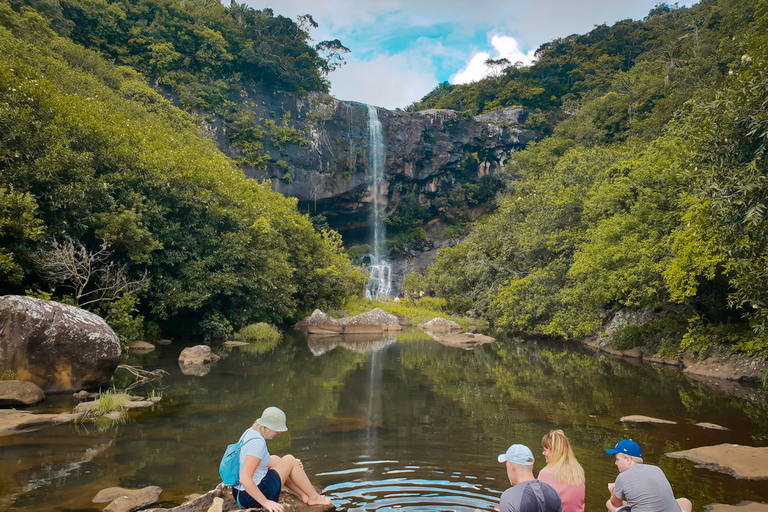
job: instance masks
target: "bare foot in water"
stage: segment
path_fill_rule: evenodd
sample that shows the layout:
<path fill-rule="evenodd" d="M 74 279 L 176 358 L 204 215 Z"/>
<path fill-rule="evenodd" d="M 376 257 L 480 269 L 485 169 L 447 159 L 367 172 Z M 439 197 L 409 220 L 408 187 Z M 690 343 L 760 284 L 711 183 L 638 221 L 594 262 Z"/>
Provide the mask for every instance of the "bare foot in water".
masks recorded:
<path fill-rule="evenodd" d="M 304 497 L 303 500 L 306 505 L 332 505 L 330 498 L 323 495 L 318 494 L 316 499 L 311 499 L 308 497 Z"/>

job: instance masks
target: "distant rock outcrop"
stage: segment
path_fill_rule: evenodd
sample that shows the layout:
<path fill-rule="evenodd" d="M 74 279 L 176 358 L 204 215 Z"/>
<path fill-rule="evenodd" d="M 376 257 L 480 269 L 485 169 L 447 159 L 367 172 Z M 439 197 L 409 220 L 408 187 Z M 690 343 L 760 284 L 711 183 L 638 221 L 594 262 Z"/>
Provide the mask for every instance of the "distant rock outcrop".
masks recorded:
<path fill-rule="evenodd" d="M 336 319 L 317 309 L 308 317 L 297 323 L 294 327 L 305 329 L 311 334 L 337 335 L 342 334 L 380 334 L 393 331 L 403 330 L 403 324 L 407 324 L 401 317 L 386 312 L 380 308 L 376 308 L 370 311 L 351 317 Z"/>
<path fill-rule="evenodd" d="M 121 352 L 120 343 L 114 332 L 99 316 L 79 308 L 52 301 L 41 300 L 23 296 L 0 296 L 0 371 L 10 370 L 15 372 L 18 379 L 35 383 L 47 393 L 78 390 L 108 384 L 119 362 Z"/>

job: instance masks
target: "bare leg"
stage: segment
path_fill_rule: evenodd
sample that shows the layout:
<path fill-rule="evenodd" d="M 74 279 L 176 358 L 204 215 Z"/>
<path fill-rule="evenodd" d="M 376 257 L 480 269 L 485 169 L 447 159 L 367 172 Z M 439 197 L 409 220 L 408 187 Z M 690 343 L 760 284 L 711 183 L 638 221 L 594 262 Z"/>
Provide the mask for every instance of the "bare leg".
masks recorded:
<path fill-rule="evenodd" d="M 331 504 L 330 499 L 317 493 L 308 478 L 305 472 L 294 456 L 290 455 L 286 455 L 278 460 L 274 467 L 272 467 L 272 460 L 270 460 L 270 469 L 274 469 L 280 476 L 282 482 L 292 490 L 297 489 L 301 491 L 296 494 L 303 494 L 307 496 L 306 504 L 311 505 L 317 505 L 322 504 L 327 505 Z"/>
<path fill-rule="evenodd" d="M 692 512 L 692 505 L 691 501 L 686 498 L 677 498 L 676 501 L 680 507 L 683 512 Z"/>

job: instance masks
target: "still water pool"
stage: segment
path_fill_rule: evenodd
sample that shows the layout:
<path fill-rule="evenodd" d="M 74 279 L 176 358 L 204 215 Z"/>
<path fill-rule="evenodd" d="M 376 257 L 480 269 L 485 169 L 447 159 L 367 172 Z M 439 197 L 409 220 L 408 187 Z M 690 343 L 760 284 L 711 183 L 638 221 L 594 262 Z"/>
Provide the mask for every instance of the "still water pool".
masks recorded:
<path fill-rule="evenodd" d="M 602 451 L 626 436 L 641 443 L 646 461 L 663 467 L 677 495 L 690 497 L 696 511 L 713 502 L 735 504 L 745 500 L 768 502 L 768 482 L 744 481 L 664 456 L 666 452 L 725 442 L 768 447 L 768 398 L 759 390 L 743 389 L 739 395 L 725 393 L 705 383 L 692 381 L 677 371 L 599 357 L 578 346 L 552 340 L 512 338 L 466 350 L 443 346 L 417 330 L 408 330 L 395 337 L 379 339 L 314 339 L 292 331 L 275 347 L 213 348 L 222 357 L 205 376 L 183 375 L 176 361 L 181 350 L 193 343 L 177 341 L 145 355 L 128 355 L 125 363 L 169 371 L 157 387 L 163 399 L 154 409 L 128 412 L 126 422 L 117 425 L 67 424 L 33 432 L 0 437 L 0 510 L 33 511 L 84 511 L 104 508 L 89 501 L 101 489 L 114 486 L 134 488 L 155 484 L 163 488 L 160 506 L 179 505 L 187 494 L 207 491 L 218 485 L 218 463 L 226 445 L 236 441 L 266 406 L 277 405 L 287 413 L 289 431 L 269 443 L 271 454 L 293 453 L 302 460 L 314 484 L 323 488 L 341 510 L 401 511 L 491 510 L 508 483 L 504 469 L 495 459 L 513 442 L 527 444 L 537 456 L 535 472 L 545 465 L 540 446 L 541 437 L 551 429 L 562 428 L 569 437 L 587 476 L 587 510 L 601 511 L 608 496 L 606 486 L 617 474 L 612 458 Z M 70 396 L 53 396 L 32 410 L 42 412 L 68 411 L 74 405 Z M 618 419 L 634 413 L 671 420 L 677 424 L 623 424 Z M 717 423 L 731 430 L 708 430 L 694 425 L 699 422 Z M 149 394 L 151 388 L 133 390 L 138 394 Z"/>

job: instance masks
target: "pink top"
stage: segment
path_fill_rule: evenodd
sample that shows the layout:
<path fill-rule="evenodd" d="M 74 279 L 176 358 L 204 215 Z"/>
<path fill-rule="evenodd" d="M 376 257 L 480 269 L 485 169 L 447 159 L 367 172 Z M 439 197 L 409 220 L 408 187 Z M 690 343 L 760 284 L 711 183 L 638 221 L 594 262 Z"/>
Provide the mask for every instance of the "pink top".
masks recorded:
<path fill-rule="evenodd" d="M 538 476 L 538 480 L 547 483 L 555 489 L 561 498 L 562 502 L 562 512 L 584 512 L 585 508 L 585 482 L 577 486 L 572 486 L 560 481 L 556 481 L 550 472 L 548 467 L 544 467 L 540 472 Z"/>

